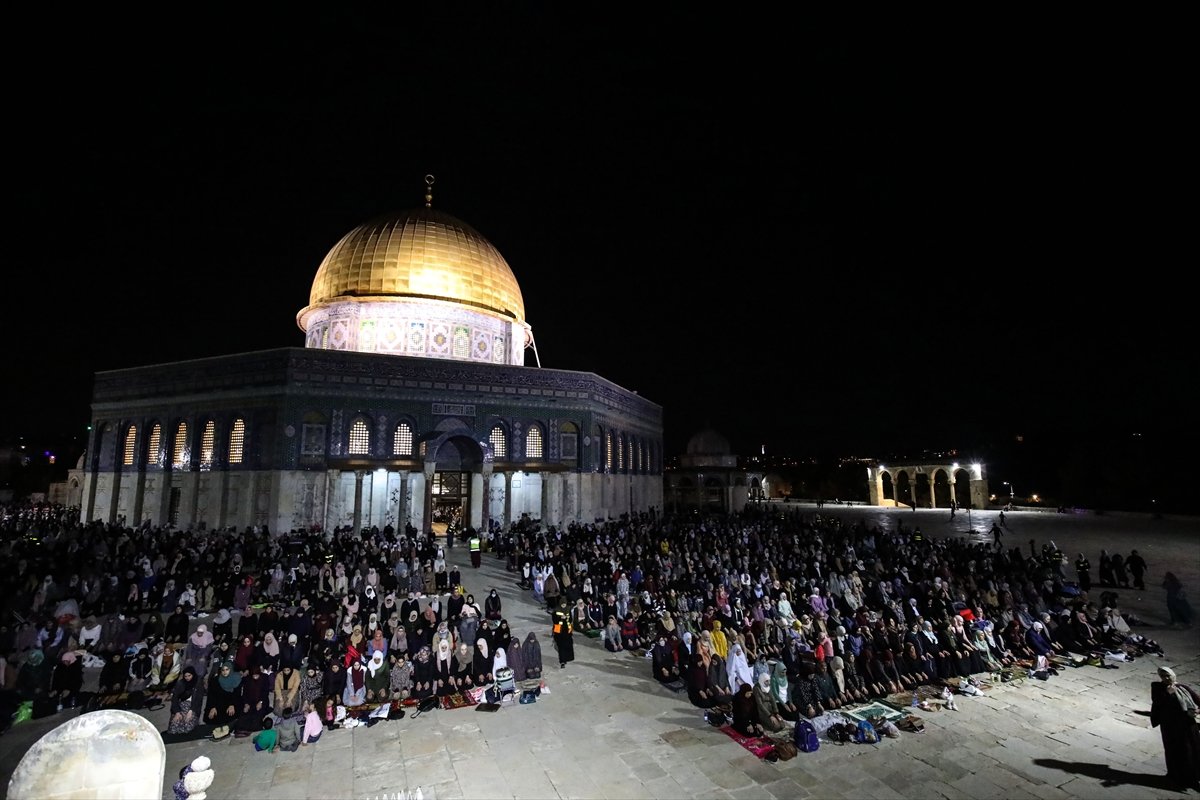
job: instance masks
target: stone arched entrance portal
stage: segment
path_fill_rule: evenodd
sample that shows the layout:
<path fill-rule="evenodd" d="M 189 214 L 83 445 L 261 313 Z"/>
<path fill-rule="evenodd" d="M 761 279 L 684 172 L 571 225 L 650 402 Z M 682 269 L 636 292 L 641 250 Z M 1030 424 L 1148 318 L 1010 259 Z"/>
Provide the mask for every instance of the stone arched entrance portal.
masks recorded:
<path fill-rule="evenodd" d="M 869 502 L 873 505 L 900 505 L 927 508 L 949 508 L 953 501 L 963 508 L 986 508 L 988 501 L 986 470 L 983 463 L 961 464 L 957 462 L 945 463 L 931 461 L 872 465 L 867 469 Z"/>
<path fill-rule="evenodd" d="M 486 459 L 483 445 L 472 438 L 468 430 L 460 429 L 450 432 L 446 432 L 426 442 L 424 509 L 422 530 L 426 535 L 444 536 L 451 530 L 460 530 L 471 525 L 471 520 L 480 518 L 478 512 L 486 513 L 482 493 L 472 491 L 476 476 L 481 475 Z M 482 487 L 482 476 L 479 482 Z"/>

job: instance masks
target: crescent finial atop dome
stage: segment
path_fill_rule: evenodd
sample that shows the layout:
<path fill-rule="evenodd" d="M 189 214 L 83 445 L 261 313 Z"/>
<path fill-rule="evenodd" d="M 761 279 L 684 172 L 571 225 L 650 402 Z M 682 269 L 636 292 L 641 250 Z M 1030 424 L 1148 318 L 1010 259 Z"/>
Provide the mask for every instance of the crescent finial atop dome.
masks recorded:
<path fill-rule="evenodd" d="M 426 208 L 430 208 L 432 199 L 432 187 L 435 181 L 435 176 L 428 174 L 425 176 L 426 188 L 426 192 L 424 198 Z"/>

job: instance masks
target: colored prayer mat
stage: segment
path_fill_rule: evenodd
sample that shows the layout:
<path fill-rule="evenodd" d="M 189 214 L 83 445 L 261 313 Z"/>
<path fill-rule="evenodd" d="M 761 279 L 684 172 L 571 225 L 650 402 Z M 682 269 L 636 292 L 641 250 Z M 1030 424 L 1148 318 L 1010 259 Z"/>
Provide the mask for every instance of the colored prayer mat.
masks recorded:
<path fill-rule="evenodd" d="M 748 737 L 741 734 L 730 725 L 721 726 L 720 730 L 736 742 L 755 755 L 759 758 L 762 758 L 774 749 L 774 744 L 769 738 L 763 737 Z"/>

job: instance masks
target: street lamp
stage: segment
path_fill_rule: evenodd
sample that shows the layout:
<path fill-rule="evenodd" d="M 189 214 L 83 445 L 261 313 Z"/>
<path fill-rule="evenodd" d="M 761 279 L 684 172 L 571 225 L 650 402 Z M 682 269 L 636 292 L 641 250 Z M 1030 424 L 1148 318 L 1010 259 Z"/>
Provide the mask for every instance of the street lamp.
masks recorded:
<path fill-rule="evenodd" d="M 1010 491 L 1010 503 L 1015 499 L 1015 489 L 1011 483 L 1006 481 L 1002 481 L 1002 485 L 1008 486 Z"/>

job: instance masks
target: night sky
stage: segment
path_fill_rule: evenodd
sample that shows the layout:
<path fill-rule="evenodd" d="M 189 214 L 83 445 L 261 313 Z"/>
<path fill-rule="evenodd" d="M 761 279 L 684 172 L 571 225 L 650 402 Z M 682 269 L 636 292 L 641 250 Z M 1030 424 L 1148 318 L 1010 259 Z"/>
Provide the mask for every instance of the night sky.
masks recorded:
<path fill-rule="evenodd" d="M 543 366 L 594 372 L 663 405 L 668 456 L 707 424 L 728 436 L 738 452 L 887 455 L 951 449 L 986 455 L 1005 442 L 1144 435 L 1175 453 L 1188 440 L 1196 394 L 1189 278 L 1195 251 L 1175 232 L 1195 226 L 1182 146 L 1190 95 L 1180 50 L 1118 23 L 1100 33 L 1050 25 L 922 34 L 891 29 L 869 33 L 780 21 L 636 17 L 621 24 L 488 4 L 475 10 L 275 28 L 199 19 L 186 36 L 93 37 L 84 29 L 54 33 L 56 71 L 32 69 L 10 88 L 10 262 L 4 274 L 8 372 L 0 436 L 59 441 L 86 427 L 94 371 L 304 344 L 295 322 L 323 256 L 347 231 L 381 213 L 420 206 L 426 172 L 435 174 L 434 206 L 471 224 L 502 252 L 520 283 Z"/>

